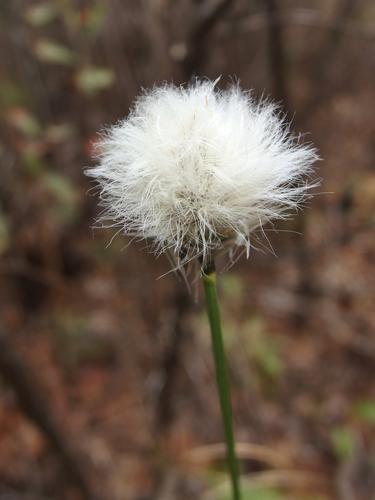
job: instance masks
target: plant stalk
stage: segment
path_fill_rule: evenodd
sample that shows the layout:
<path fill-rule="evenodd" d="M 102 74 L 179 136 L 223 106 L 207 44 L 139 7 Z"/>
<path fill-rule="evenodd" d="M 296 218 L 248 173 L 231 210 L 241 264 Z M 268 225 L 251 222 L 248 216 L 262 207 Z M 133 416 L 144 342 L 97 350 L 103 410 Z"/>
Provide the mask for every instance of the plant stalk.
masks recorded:
<path fill-rule="evenodd" d="M 212 347 L 216 373 L 216 379 L 219 396 L 227 450 L 227 461 L 231 479 L 233 496 L 233 500 L 241 500 L 240 492 L 238 463 L 235 450 L 234 434 L 233 429 L 233 419 L 230 392 L 228 372 L 224 348 L 217 291 L 215 264 L 212 262 L 204 269 L 202 277 L 206 300 L 207 312 L 211 329 Z"/>

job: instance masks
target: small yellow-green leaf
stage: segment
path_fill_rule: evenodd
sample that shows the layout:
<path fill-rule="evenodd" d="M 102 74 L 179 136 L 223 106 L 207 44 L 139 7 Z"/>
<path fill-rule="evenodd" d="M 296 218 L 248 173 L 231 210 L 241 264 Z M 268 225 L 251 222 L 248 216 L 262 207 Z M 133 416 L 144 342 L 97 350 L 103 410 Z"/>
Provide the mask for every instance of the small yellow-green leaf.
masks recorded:
<path fill-rule="evenodd" d="M 26 21 L 33 26 L 38 27 L 47 24 L 55 18 L 58 13 L 55 5 L 51 2 L 44 2 L 30 7 L 26 10 L 25 17 Z"/>
<path fill-rule="evenodd" d="M 13 106 L 17 106 L 26 105 L 28 101 L 27 91 L 22 87 L 13 81 L 3 79 L 0 83 L 0 103 L 2 108 L 8 108 Z"/>
<path fill-rule="evenodd" d="M 43 176 L 44 183 L 54 200 L 54 202 L 49 208 L 51 212 L 51 216 L 57 223 L 61 224 L 70 223 L 76 219 L 77 215 L 77 205 L 78 199 L 77 192 L 74 185 L 69 178 L 58 173 L 50 172 Z"/>
<path fill-rule="evenodd" d="M 41 143 L 36 141 L 27 141 L 20 145 L 20 153 L 22 158 L 23 166 L 28 174 L 34 176 L 38 176 L 42 173 L 46 166 L 43 159 L 44 149 Z"/>
<path fill-rule="evenodd" d="M 69 65 L 73 63 L 74 59 L 74 55 L 72 51 L 66 47 L 62 45 L 52 41 L 48 40 L 39 40 L 35 45 L 35 53 L 38 58 L 42 61 L 48 63 L 64 65 Z"/>
<path fill-rule="evenodd" d="M 30 138 L 34 138 L 38 137 L 41 133 L 41 126 L 36 118 L 25 108 L 17 107 L 9 110 L 7 114 L 8 122 L 21 133 Z"/>
<path fill-rule="evenodd" d="M 355 450 L 356 442 L 356 437 L 354 431 L 348 427 L 340 426 L 332 430 L 331 436 L 331 440 L 333 448 L 337 457 L 343 460 L 347 460 L 353 456 Z"/>
<path fill-rule="evenodd" d="M 76 196 L 76 192 L 75 188 L 70 179 L 60 174 L 51 172 L 44 176 L 44 180 L 45 184 L 53 195 L 60 201 L 68 204 L 74 201 Z"/>
<path fill-rule="evenodd" d="M 225 296 L 232 300 L 238 300 L 241 298 L 243 291 L 243 284 L 241 280 L 240 276 L 233 273 L 228 273 L 224 275 L 223 274 L 220 284 L 222 290 Z"/>
<path fill-rule="evenodd" d="M 85 94 L 92 95 L 99 91 L 104 89 L 110 87 L 114 81 L 115 77 L 113 71 L 107 68 L 99 67 L 87 67 L 82 69 L 77 73 L 76 78 L 76 84 L 79 89 Z"/>
<path fill-rule="evenodd" d="M 261 327 L 257 327 L 256 323 L 250 321 L 247 326 L 249 333 L 249 349 L 250 355 L 254 362 L 260 375 L 268 379 L 275 380 L 281 376 L 284 368 L 279 345 L 275 337 L 266 333 Z"/>
<path fill-rule="evenodd" d="M 375 400 L 364 400 L 357 404 L 355 408 L 355 412 L 357 416 L 367 423 L 373 425 L 375 425 Z"/>
<path fill-rule="evenodd" d="M 103 24 L 105 16 L 107 11 L 107 7 L 102 3 L 99 2 L 95 5 L 88 7 L 84 21 L 84 27 L 87 33 L 91 36 L 95 36 L 100 30 Z"/>

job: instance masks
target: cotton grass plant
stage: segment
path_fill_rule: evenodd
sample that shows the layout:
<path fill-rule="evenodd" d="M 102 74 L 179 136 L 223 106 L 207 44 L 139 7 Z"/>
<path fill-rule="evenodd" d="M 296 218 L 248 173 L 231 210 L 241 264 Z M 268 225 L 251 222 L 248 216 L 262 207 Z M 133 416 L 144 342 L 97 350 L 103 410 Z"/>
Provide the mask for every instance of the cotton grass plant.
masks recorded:
<path fill-rule="evenodd" d="M 220 253 L 227 252 L 231 259 L 238 248 L 242 248 L 249 257 L 255 230 L 272 221 L 286 218 L 306 202 L 314 185 L 309 179 L 317 155 L 313 146 L 304 144 L 290 133 L 289 127 L 275 105 L 267 100 L 256 101 L 251 94 L 234 85 L 224 91 L 217 90 L 216 82 L 199 79 L 185 88 L 169 84 L 146 91 L 137 98 L 128 117 L 102 133 L 98 146 L 97 165 L 86 172 L 99 184 L 101 205 L 105 208 L 101 220 L 104 225 L 117 226 L 124 234 L 147 241 L 155 255 L 166 253 L 173 259 L 173 267 L 183 271 L 193 262 L 198 263 L 203 283 L 211 332 L 217 382 L 227 448 L 227 455 L 234 500 L 240 500 L 238 465 L 236 457 L 230 394 L 216 287 L 215 259 Z"/>

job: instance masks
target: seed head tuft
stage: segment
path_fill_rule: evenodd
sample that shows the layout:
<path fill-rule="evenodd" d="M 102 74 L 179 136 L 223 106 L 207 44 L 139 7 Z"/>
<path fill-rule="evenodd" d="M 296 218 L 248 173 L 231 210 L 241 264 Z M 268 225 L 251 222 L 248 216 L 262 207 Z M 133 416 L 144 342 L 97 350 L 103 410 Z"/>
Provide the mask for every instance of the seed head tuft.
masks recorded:
<path fill-rule="evenodd" d="M 203 267 L 218 252 L 224 248 L 245 247 L 248 253 L 251 246 L 250 238 L 254 230 L 272 220 L 285 218 L 303 204 L 310 196 L 310 188 L 315 185 L 307 180 L 317 157 L 316 151 L 311 145 L 301 144 L 299 139 L 290 134 L 289 127 L 275 105 L 265 99 L 257 103 L 250 93 L 235 85 L 224 91 L 216 90 L 215 82 L 198 80 L 186 88 L 167 84 L 143 93 L 136 101 L 128 117 L 104 132 L 98 144 L 98 165 L 86 171 L 100 185 L 100 198 L 105 210 L 101 220 L 106 226 L 109 220 L 126 234 L 152 242 L 154 253 L 170 252 L 179 267 L 198 257 Z"/>

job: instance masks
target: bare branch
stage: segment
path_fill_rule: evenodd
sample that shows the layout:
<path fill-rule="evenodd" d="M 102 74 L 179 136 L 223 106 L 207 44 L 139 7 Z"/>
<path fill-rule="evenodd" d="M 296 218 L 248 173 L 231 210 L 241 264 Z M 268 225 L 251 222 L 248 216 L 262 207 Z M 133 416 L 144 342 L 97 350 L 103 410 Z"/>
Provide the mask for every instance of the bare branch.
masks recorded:
<path fill-rule="evenodd" d="M 219 21 L 225 14 L 232 4 L 234 0 L 215 0 L 211 1 L 206 1 L 198 12 L 195 23 L 192 27 L 187 45 L 187 56 L 183 62 L 183 71 L 186 78 L 188 79 L 194 74 L 198 74 L 203 62 L 206 60 L 207 48 L 207 41 L 211 33 Z"/>

